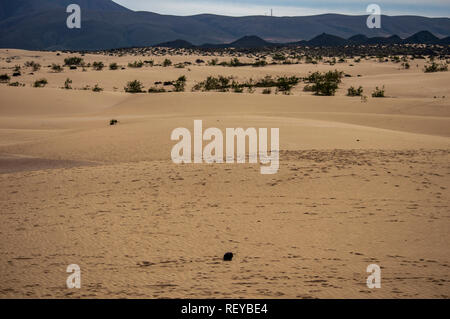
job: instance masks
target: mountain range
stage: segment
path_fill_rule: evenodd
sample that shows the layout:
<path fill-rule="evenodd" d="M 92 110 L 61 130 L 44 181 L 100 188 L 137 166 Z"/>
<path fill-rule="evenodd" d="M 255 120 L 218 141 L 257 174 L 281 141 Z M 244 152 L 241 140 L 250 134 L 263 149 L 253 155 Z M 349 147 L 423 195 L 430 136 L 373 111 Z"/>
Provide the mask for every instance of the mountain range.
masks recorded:
<path fill-rule="evenodd" d="M 332 14 L 298 17 L 273 17 L 263 16 L 231 17 L 207 14 L 184 16 L 162 15 L 150 12 L 138 12 L 130 10 L 109 0 L 0 0 L 0 48 L 16 48 L 34 50 L 88 50 L 152 46 L 163 43 L 186 45 L 198 46 L 205 43 L 211 46 L 230 44 L 236 39 L 243 46 L 260 46 L 261 41 L 265 41 L 269 45 L 280 43 L 293 43 L 330 46 L 351 43 L 375 43 L 386 41 L 394 43 L 408 41 L 413 35 L 415 43 L 448 43 L 448 39 L 441 40 L 450 35 L 450 18 L 431 18 L 415 16 L 382 16 L 382 29 L 369 29 L 366 25 L 367 16 L 352 16 Z M 82 10 L 81 19 L 82 29 L 67 29 L 66 24 L 67 17 L 66 8 L 71 3 L 79 4 Z M 248 35 L 258 36 L 239 39 Z"/>

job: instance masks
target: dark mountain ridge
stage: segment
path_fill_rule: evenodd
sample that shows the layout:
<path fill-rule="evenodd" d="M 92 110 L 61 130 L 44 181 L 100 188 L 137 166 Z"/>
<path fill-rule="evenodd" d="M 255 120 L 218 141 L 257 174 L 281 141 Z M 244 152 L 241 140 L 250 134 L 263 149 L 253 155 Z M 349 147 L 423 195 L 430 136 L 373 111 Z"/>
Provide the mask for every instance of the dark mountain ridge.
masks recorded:
<path fill-rule="evenodd" d="M 342 42 L 340 38 L 346 39 L 357 34 L 372 38 L 377 37 L 383 38 L 396 34 L 400 37 L 407 38 L 420 31 L 427 30 L 439 38 L 448 37 L 450 33 L 450 18 L 430 18 L 415 16 L 382 16 L 382 29 L 368 29 L 366 25 L 367 16 L 350 16 L 333 14 L 299 17 L 269 17 L 263 16 L 231 17 L 207 14 L 188 16 L 178 16 L 164 15 L 148 12 L 135 12 L 121 6 L 110 0 L 0 0 L 0 47 L 41 50 L 65 49 L 70 50 L 85 50 L 153 46 L 159 43 L 167 43 L 180 38 L 197 46 L 205 42 L 219 47 L 248 35 L 258 35 L 259 39 L 248 39 L 235 45 L 259 45 L 274 43 L 286 43 L 310 40 L 318 35 L 322 37 L 315 39 L 316 44 L 338 45 Z M 72 3 L 79 4 L 82 10 L 82 29 L 67 29 L 66 24 L 66 6 Z M 431 40 L 420 36 L 419 39 Z"/>

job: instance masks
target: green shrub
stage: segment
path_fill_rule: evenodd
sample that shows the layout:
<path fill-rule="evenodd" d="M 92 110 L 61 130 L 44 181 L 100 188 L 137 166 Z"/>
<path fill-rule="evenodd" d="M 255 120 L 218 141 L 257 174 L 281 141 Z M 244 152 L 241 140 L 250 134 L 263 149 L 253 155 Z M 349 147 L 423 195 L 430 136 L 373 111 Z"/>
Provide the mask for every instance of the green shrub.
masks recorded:
<path fill-rule="evenodd" d="M 270 95 L 272 92 L 270 88 L 265 88 L 262 92 L 262 94 L 265 94 Z"/>
<path fill-rule="evenodd" d="M 113 119 L 111 120 L 110 121 L 110 126 L 114 126 L 118 124 L 118 120 L 114 119 Z"/>
<path fill-rule="evenodd" d="M 142 68 L 144 64 L 142 61 L 135 61 L 132 63 L 128 63 L 128 67 L 133 68 Z"/>
<path fill-rule="evenodd" d="M 110 63 L 109 68 L 111 70 L 117 70 L 119 68 L 118 64 L 114 62 L 115 63 Z"/>
<path fill-rule="evenodd" d="M 136 80 L 126 83 L 128 84 L 124 87 L 125 92 L 130 93 L 141 93 L 145 92 L 142 90 L 144 89 L 143 85 L 140 81 Z"/>
<path fill-rule="evenodd" d="M 150 89 L 149 87 L 148 93 L 164 93 L 167 91 L 164 88 L 152 87 Z"/>
<path fill-rule="evenodd" d="M 55 64 L 53 63 L 51 67 L 51 69 L 55 72 L 59 73 L 63 71 L 63 69 L 59 64 Z"/>
<path fill-rule="evenodd" d="M 336 90 L 338 89 L 339 85 L 342 82 L 343 72 L 335 71 L 331 71 L 324 73 L 316 72 L 309 75 L 305 80 L 306 82 L 311 84 L 310 88 L 316 95 L 331 96 L 335 95 Z"/>
<path fill-rule="evenodd" d="M 102 92 L 103 90 L 103 88 L 99 87 L 97 83 L 92 90 L 94 92 Z"/>
<path fill-rule="evenodd" d="M 10 76 L 7 74 L 3 74 L 1 75 L 0 76 L 0 83 L 6 83 L 10 81 Z"/>
<path fill-rule="evenodd" d="M 28 61 L 26 62 L 25 63 L 25 67 L 31 67 L 34 73 L 35 72 L 36 72 L 40 70 L 41 66 L 40 64 L 33 61 Z"/>
<path fill-rule="evenodd" d="M 173 84 L 175 92 L 184 92 L 185 90 L 186 80 L 187 82 L 186 76 L 182 75 L 184 76 L 180 76 Z"/>
<path fill-rule="evenodd" d="M 47 80 L 43 78 L 43 79 L 38 80 L 34 82 L 33 87 L 38 88 L 45 87 L 48 83 L 48 81 Z"/>
<path fill-rule="evenodd" d="M 439 65 L 435 62 L 433 62 L 429 65 L 425 66 L 424 71 L 425 73 L 429 73 L 440 72 L 448 71 L 448 65 L 444 64 Z"/>
<path fill-rule="evenodd" d="M 72 85 L 72 80 L 68 78 L 67 78 L 64 84 L 64 89 L 70 90 L 71 88 L 72 90 L 71 83 Z"/>
<path fill-rule="evenodd" d="M 375 90 L 372 93 L 372 97 L 375 98 L 381 98 L 385 97 L 385 87 L 383 86 L 381 90 L 378 86 L 377 86 Z"/>
<path fill-rule="evenodd" d="M 69 57 L 64 60 L 65 65 L 70 66 L 81 66 L 83 63 L 83 59 L 80 57 Z"/>
<path fill-rule="evenodd" d="M 208 65 L 212 66 L 216 66 L 218 63 L 218 59 L 216 58 L 213 59 L 208 62 Z"/>
<path fill-rule="evenodd" d="M 362 96 L 363 92 L 363 87 L 361 86 L 360 85 L 358 89 L 357 89 L 352 86 L 348 89 L 347 97 L 348 96 L 354 97 L 357 96 Z"/>
<path fill-rule="evenodd" d="M 168 59 L 165 59 L 163 62 L 163 67 L 168 67 L 172 65 L 172 61 Z"/>
<path fill-rule="evenodd" d="M 102 62 L 94 62 L 92 66 L 94 70 L 100 71 L 103 70 L 104 66 L 104 63 Z"/>
<path fill-rule="evenodd" d="M 26 85 L 19 82 L 11 82 L 13 83 L 9 83 L 8 86 L 15 87 L 23 87 Z"/>

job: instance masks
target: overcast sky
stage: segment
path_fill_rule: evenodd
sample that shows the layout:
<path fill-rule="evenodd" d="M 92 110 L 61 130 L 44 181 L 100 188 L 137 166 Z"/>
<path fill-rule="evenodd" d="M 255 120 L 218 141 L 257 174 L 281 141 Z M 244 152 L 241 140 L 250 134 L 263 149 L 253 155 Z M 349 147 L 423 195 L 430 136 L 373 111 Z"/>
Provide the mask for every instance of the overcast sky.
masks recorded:
<path fill-rule="evenodd" d="M 417 15 L 433 17 L 450 17 L 450 0 L 375 0 L 371 1 L 357 0 L 243 0 L 195 0 L 191 1 L 187 0 L 112 0 L 133 10 L 148 11 L 164 14 L 183 15 L 189 15 L 207 13 L 236 16 L 259 15 L 269 15 L 272 8 L 275 16 L 299 16 L 326 13 L 333 13 L 365 15 L 367 6 L 372 3 L 380 5 L 383 14 L 390 15 Z"/>

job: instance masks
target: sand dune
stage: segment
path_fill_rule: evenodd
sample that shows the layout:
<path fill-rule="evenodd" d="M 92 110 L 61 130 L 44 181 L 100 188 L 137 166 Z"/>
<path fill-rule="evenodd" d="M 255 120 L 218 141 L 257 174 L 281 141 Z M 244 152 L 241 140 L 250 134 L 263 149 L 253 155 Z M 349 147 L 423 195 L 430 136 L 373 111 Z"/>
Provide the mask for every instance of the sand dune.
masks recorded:
<path fill-rule="evenodd" d="M 15 88 L 0 84 L 0 297 L 76 298 L 81 297 L 108 298 L 343 298 L 448 298 L 450 275 L 449 235 L 450 135 L 449 73 L 425 74 L 414 65 L 410 70 L 399 70 L 396 64 L 364 61 L 358 65 L 280 65 L 257 69 L 192 66 L 191 70 L 157 67 L 138 70 L 96 71 L 66 70 L 61 73 L 51 73 L 45 68 L 33 75 L 25 74 L 18 79 L 28 86 Z M 170 133 L 177 127 L 192 128 L 195 119 L 202 119 L 204 127 L 280 128 L 280 170 L 278 174 L 263 176 L 255 164 L 177 165 L 172 163 Z M 211 74 L 233 75 L 242 79 L 267 75 L 306 74 L 310 71 L 340 69 L 350 74 L 335 97 L 316 97 L 295 87 L 291 96 L 277 95 L 190 92 L 134 95 L 122 92 L 126 81 L 140 79 L 149 87 L 154 81 L 173 80 L 184 73 L 188 78 L 188 88 Z M 44 65 L 61 62 L 67 54 L 0 49 L 0 73 L 8 72 L 12 66 L 32 59 Z M 376 86 L 385 85 L 388 98 L 362 100 L 344 96 L 349 85 L 363 85 L 368 93 Z M 83 288 L 75 291 L 66 289 L 66 267 L 73 263 L 81 265 Z M 382 289 L 371 290 L 366 287 L 366 267 L 372 263 L 382 266 Z M 117 62 L 124 65 L 139 58 L 85 55 L 86 61 Z M 72 78 L 75 88 L 98 83 L 105 91 L 60 90 L 67 77 Z M 46 88 L 31 88 L 29 84 L 43 76 L 50 82 Z M 237 255 L 233 263 L 223 263 L 221 258 L 226 251 L 232 251 Z M 196 60 L 196 56 L 169 57 L 175 61 Z M 116 127 L 108 125 L 111 118 L 120 121 Z M 4 61 L 5 57 L 16 57 L 10 64 Z"/>

